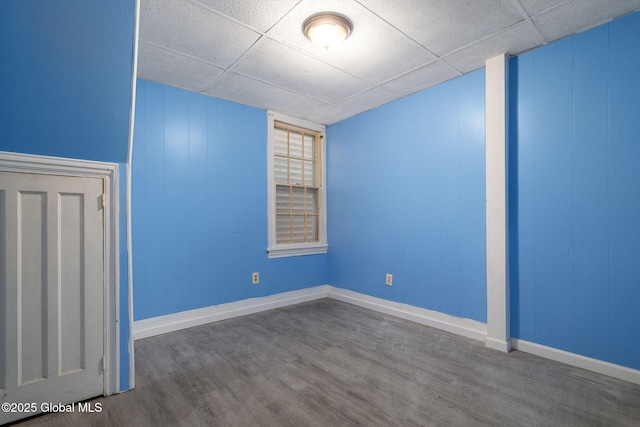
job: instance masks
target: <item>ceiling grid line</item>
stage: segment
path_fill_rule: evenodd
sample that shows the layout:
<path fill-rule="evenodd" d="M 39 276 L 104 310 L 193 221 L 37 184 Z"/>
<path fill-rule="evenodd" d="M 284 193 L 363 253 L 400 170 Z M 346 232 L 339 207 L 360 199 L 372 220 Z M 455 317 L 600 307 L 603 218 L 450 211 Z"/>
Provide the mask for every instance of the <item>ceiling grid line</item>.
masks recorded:
<path fill-rule="evenodd" d="M 512 4 L 518 9 L 522 16 L 524 20 L 526 20 L 535 30 L 538 36 L 541 43 L 539 44 L 543 45 L 547 44 L 547 41 L 524 8 L 520 2 L 520 0 L 511 0 Z"/>
<path fill-rule="evenodd" d="M 400 3 L 380 0 L 245 0 L 238 2 L 224 0 L 141 0 L 138 69 L 138 77 L 196 92 L 328 125 L 484 67 L 486 60 L 502 52 L 513 56 L 640 9 L 640 0 L 589 2 L 573 0 L 404 0 Z M 326 10 L 346 15 L 354 25 L 350 35 L 340 46 L 330 51 L 319 50 L 304 35 L 302 25 L 309 16 Z"/>
<path fill-rule="evenodd" d="M 402 34 L 408 39 L 415 43 L 423 49 L 430 54 L 434 56 L 435 60 L 433 62 L 438 61 L 447 66 L 459 76 L 464 74 L 447 62 L 441 58 L 443 56 L 438 55 L 422 44 L 385 19 L 368 8 L 359 0 L 354 0 L 358 3 L 364 7 L 368 10 L 374 15 Z M 414 70 L 409 70 L 406 72 L 389 79 L 397 78 L 407 74 Z M 419 69 L 432 63 L 430 62 L 417 67 L 414 69 Z"/>
<path fill-rule="evenodd" d="M 269 31 L 288 15 L 288 14 L 293 8 L 288 12 L 271 27 L 267 31 L 263 32 L 256 28 L 216 10 L 211 8 L 196 0 L 187 0 L 192 3 L 219 16 L 258 34 L 261 36 L 232 64 L 225 68 L 226 70 L 233 71 L 232 69 L 233 65 L 239 61 L 263 38 L 267 38 L 299 52 L 322 62 L 338 70 L 351 75 L 375 86 L 375 83 L 368 81 L 360 76 L 351 73 L 347 70 L 345 70 L 326 60 L 322 57 L 318 55 L 314 55 L 290 43 L 286 40 L 270 34 Z"/>

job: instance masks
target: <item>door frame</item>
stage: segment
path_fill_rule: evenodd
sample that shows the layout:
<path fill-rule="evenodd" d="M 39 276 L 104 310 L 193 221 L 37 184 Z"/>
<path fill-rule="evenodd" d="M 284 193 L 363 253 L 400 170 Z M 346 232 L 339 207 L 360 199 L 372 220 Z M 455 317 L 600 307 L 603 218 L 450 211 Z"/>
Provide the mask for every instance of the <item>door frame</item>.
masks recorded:
<path fill-rule="evenodd" d="M 119 392 L 120 372 L 120 349 L 119 270 L 119 224 L 118 165 L 114 163 L 72 159 L 26 154 L 4 152 L 0 151 L 0 171 L 22 173 L 99 178 L 103 179 L 105 199 L 104 208 L 104 246 L 103 250 L 104 260 L 104 327 L 103 336 L 106 361 L 104 365 L 104 381 L 103 394 L 107 396 Z M 129 347 L 133 346 L 130 341 Z"/>

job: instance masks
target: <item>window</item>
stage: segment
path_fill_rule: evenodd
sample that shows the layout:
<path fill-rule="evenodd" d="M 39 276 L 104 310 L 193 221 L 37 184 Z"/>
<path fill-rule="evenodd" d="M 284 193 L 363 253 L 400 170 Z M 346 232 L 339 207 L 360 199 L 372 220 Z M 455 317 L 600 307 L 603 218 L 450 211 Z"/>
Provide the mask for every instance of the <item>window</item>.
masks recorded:
<path fill-rule="evenodd" d="M 269 243 L 268 252 L 270 258 L 323 253 L 327 252 L 325 217 L 324 140 L 325 130 L 323 126 L 268 111 L 268 175 Z"/>

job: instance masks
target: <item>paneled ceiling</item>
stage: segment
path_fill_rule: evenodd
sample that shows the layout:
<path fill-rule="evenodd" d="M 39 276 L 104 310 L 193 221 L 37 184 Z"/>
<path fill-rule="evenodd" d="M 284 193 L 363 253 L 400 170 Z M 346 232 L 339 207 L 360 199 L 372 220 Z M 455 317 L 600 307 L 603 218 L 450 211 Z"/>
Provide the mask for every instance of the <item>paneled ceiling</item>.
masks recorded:
<path fill-rule="evenodd" d="M 242 0 L 141 0 L 138 77 L 324 124 L 331 124 L 405 96 L 483 67 L 486 59 L 505 52 L 515 55 L 640 9 L 640 0 Z M 305 37 L 302 31 L 303 21 L 313 13 L 332 10 L 347 16 L 353 23 L 353 33 L 341 46 L 328 52 L 320 50 Z"/>

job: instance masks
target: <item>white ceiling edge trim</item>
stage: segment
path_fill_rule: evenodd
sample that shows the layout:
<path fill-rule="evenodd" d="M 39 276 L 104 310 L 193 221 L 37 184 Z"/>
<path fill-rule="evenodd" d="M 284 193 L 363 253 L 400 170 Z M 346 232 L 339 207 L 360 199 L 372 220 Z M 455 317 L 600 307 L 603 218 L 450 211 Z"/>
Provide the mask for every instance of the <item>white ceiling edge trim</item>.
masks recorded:
<path fill-rule="evenodd" d="M 303 119 L 279 113 L 275 111 L 271 110 L 267 110 L 267 115 L 274 120 L 298 127 L 307 129 L 318 132 L 326 132 L 326 126 L 318 123 Z"/>

